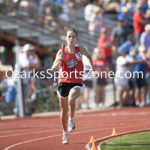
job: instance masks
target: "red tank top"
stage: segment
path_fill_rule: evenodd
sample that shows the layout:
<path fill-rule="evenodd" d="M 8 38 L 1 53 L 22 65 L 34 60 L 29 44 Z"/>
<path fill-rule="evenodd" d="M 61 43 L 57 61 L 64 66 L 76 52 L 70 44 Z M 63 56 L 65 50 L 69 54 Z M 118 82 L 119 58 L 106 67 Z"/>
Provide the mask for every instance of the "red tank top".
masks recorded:
<path fill-rule="evenodd" d="M 82 80 L 84 73 L 82 58 L 82 55 L 80 51 L 79 47 L 75 47 L 76 50 L 75 53 L 69 53 L 65 48 L 64 55 L 64 59 L 62 63 L 62 69 L 60 78 L 60 82 L 71 83 L 83 83 L 83 80 Z"/>

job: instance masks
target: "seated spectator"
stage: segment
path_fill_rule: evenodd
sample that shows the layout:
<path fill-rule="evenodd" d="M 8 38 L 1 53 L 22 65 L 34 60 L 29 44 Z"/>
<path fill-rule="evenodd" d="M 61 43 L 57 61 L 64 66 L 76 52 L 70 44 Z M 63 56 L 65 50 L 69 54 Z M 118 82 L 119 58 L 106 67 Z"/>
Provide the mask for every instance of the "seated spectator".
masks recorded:
<path fill-rule="evenodd" d="M 147 24 L 145 27 L 145 33 L 144 31 L 141 35 L 140 41 L 141 45 L 143 45 L 146 49 L 147 52 L 150 47 L 150 24 Z"/>
<path fill-rule="evenodd" d="M 53 17 L 51 15 L 51 8 L 50 7 L 46 7 L 45 9 L 44 22 L 44 27 L 47 28 L 50 26 L 53 19 Z"/>
<path fill-rule="evenodd" d="M 91 19 L 91 14 L 92 14 L 95 6 L 97 6 L 97 1 L 95 0 L 90 0 L 90 3 L 87 4 L 84 9 L 84 18 L 88 23 L 89 21 L 90 17 Z"/>
<path fill-rule="evenodd" d="M 73 8 L 71 7 L 73 7 L 73 3 L 71 2 L 64 1 L 62 6 L 63 12 L 59 15 L 58 19 L 59 17 L 60 23 L 62 23 L 60 22 L 64 23 L 64 24 L 66 27 L 68 23 L 72 22 L 72 24 L 75 20 L 75 13 Z"/>
<path fill-rule="evenodd" d="M 93 11 L 89 20 L 89 31 L 90 35 L 96 35 L 94 34 L 100 31 L 102 27 L 104 27 L 106 23 L 103 16 L 103 10 L 101 9 L 99 8 L 101 7 L 95 6 Z"/>
<path fill-rule="evenodd" d="M 131 16 L 135 13 L 136 9 L 136 2 L 135 4 L 134 0 L 128 0 L 127 5 L 126 5 L 129 11 L 129 13 Z"/>
<path fill-rule="evenodd" d="M 118 9 L 118 19 L 122 19 L 124 16 L 124 11 L 123 13 L 122 8 L 126 6 L 126 0 L 121 0 L 121 2 Z"/>

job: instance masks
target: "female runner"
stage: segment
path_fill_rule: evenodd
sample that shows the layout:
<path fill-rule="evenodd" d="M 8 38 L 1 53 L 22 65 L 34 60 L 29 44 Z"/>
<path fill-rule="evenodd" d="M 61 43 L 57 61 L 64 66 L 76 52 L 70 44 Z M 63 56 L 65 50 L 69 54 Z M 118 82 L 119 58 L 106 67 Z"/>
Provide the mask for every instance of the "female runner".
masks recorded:
<path fill-rule="evenodd" d="M 94 71 L 93 66 L 92 59 L 90 55 L 88 53 L 85 48 L 75 45 L 77 38 L 77 33 L 76 31 L 72 29 L 68 29 L 65 35 L 65 39 L 67 43 L 67 44 L 66 48 L 60 49 L 57 54 L 54 62 L 51 69 L 53 72 L 57 70 L 60 65 L 62 69 L 61 71 L 60 82 L 58 86 L 57 93 L 59 97 L 60 106 L 61 110 L 61 114 L 60 116 L 62 124 L 63 130 L 62 144 L 68 144 L 69 142 L 68 138 L 69 132 L 73 131 L 75 128 L 75 121 L 74 117 L 75 113 L 75 101 L 80 95 L 84 88 L 84 85 L 82 79 L 84 71 L 83 68 L 82 55 L 85 55 L 87 58 L 92 71 Z M 69 117 L 68 116 L 68 103 L 69 105 L 70 110 L 69 114 Z M 69 124 L 68 123 L 68 118 L 69 118 Z"/>

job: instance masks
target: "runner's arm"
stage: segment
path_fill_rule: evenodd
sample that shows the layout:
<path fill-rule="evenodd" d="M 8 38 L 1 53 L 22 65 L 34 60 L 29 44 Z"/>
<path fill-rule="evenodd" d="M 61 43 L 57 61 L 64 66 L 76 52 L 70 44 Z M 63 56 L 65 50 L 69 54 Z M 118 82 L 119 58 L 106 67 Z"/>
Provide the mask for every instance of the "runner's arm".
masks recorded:
<path fill-rule="evenodd" d="M 57 52 L 56 57 L 52 66 L 51 69 L 52 72 L 56 71 L 58 68 L 62 59 L 64 58 L 62 58 L 63 56 L 61 54 L 61 49 Z"/>
<path fill-rule="evenodd" d="M 93 62 L 91 57 L 87 51 L 86 48 L 82 47 L 80 47 L 80 49 L 83 56 L 84 54 L 87 58 L 90 66 L 92 70 L 93 72 L 94 70 Z"/>

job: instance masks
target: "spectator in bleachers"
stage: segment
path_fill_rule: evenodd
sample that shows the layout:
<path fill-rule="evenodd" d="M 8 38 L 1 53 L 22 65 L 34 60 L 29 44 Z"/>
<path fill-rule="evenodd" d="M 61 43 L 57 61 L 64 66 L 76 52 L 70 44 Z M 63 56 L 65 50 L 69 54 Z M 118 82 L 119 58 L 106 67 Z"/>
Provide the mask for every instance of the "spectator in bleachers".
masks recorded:
<path fill-rule="evenodd" d="M 118 51 L 126 50 L 126 51 L 129 55 L 130 50 L 134 47 L 135 41 L 136 43 L 134 35 L 130 34 L 128 37 L 128 40 L 123 43 L 118 49 Z"/>
<path fill-rule="evenodd" d="M 147 24 L 145 27 L 145 32 L 142 33 L 140 39 L 140 44 L 144 46 L 146 48 L 146 52 L 149 48 L 150 46 L 150 24 Z"/>
<path fill-rule="evenodd" d="M 121 2 L 118 9 L 118 19 L 122 19 L 124 16 L 124 11 L 123 13 L 122 8 L 126 6 L 126 2 L 128 1 L 125 0 L 121 0 Z"/>
<path fill-rule="evenodd" d="M 128 9 L 131 16 L 135 13 L 136 9 L 136 2 L 135 4 L 134 0 L 128 0 L 127 5 L 126 5 Z"/>
<path fill-rule="evenodd" d="M 51 7 L 49 6 L 45 8 L 44 22 L 44 27 L 47 28 L 51 25 L 53 18 L 51 14 Z"/>
<path fill-rule="evenodd" d="M 149 10 L 150 8 L 150 0 L 148 0 L 147 5 L 148 3 Z"/>
<path fill-rule="evenodd" d="M 103 57 L 103 58 L 107 60 L 109 65 L 109 69 L 112 70 L 113 65 L 112 67 L 112 44 L 113 44 L 111 39 L 107 33 L 107 29 L 103 27 L 100 32 L 101 33 L 99 38 L 98 41 L 98 45 L 100 50 Z"/>
<path fill-rule="evenodd" d="M 142 33 L 143 32 L 144 32 L 145 25 L 147 24 L 147 21 L 143 13 L 142 12 L 142 7 L 141 6 L 137 6 L 136 12 L 134 13 L 133 17 L 133 21 L 134 33 L 136 37 L 136 46 L 137 48 L 140 44 L 140 37 Z"/>
<path fill-rule="evenodd" d="M 138 0 L 137 5 L 141 7 L 141 11 L 144 15 L 145 14 L 148 8 L 147 1 L 148 0 Z"/>
<path fill-rule="evenodd" d="M 150 105 L 150 47 L 147 52 L 147 62 L 148 60 L 147 65 L 148 65 L 147 68 L 146 77 L 146 81 L 148 85 L 148 87 L 146 99 L 146 104 L 149 105 Z"/>
<path fill-rule="evenodd" d="M 133 22 L 132 15 L 130 15 L 130 14 L 127 7 L 126 6 L 122 8 L 122 13 L 123 11 L 124 15 L 118 19 L 122 19 L 123 20 L 123 24 L 126 29 L 127 27 L 128 33 L 132 33 L 133 31 Z"/>
<path fill-rule="evenodd" d="M 95 0 L 90 0 L 90 3 L 87 4 L 84 9 L 84 18 L 88 23 L 89 21 L 90 17 L 91 19 L 91 14 L 92 14 L 95 6 L 97 6 L 97 1 Z"/>
<path fill-rule="evenodd" d="M 150 10 L 149 8 L 146 12 L 145 16 L 147 20 L 148 24 L 150 24 Z"/>
<path fill-rule="evenodd" d="M 59 19 L 62 23 L 66 24 L 66 27 L 68 23 L 72 23 L 73 24 L 75 20 L 75 12 L 73 8 L 73 3 L 71 2 L 64 1 L 62 7 L 63 12 L 59 15 Z"/>
<path fill-rule="evenodd" d="M 123 20 L 118 20 L 117 22 L 117 26 L 113 28 L 111 33 L 111 37 L 116 48 L 116 49 L 120 46 L 127 40 L 128 32 L 126 28 L 124 28 L 123 24 Z"/>
<path fill-rule="evenodd" d="M 105 109 L 105 87 L 107 84 L 107 79 L 106 81 L 108 69 L 107 66 L 108 68 L 108 61 L 104 58 L 103 57 L 100 51 L 99 52 L 99 48 L 95 48 L 93 54 L 93 62 L 95 70 L 99 73 L 99 77 L 96 79 L 96 83 L 95 98 L 96 106 L 101 108 L 104 109 Z"/>
<path fill-rule="evenodd" d="M 94 34 L 100 31 L 102 27 L 104 27 L 106 23 L 103 16 L 103 11 L 99 6 L 95 6 L 92 13 L 90 18 L 89 21 L 89 28 L 88 26 L 89 30 L 89 34 L 92 35 L 96 35 Z"/>
<path fill-rule="evenodd" d="M 135 83 L 136 87 L 135 94 L 136 105 L 138 106 L 142 106 L 141 107 L 145 105 L 146 96 L 147 90 L 147 85 L 145 77 L 147 68 L 146 61 L 146 50 L 144 46 L 140 46 L 138 50 L 139 50 L 139 52 L 137 56 L 136 57 L 137 60 L 142 62 L 140 64 L 136 64 L 135 67 L 134 71 L 136 72 L 135 77 Z"/>
<path fill-rule="evenodd" d="M 61 3 L 65 0 L 53 0 L 53 2 L 57 3 Z"/>

